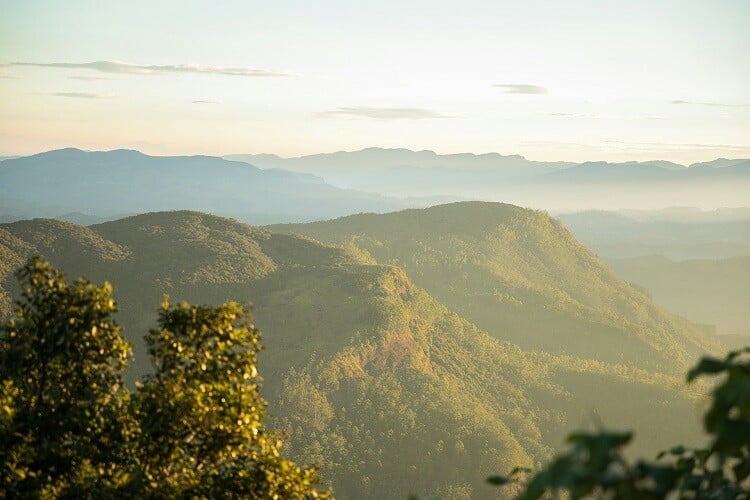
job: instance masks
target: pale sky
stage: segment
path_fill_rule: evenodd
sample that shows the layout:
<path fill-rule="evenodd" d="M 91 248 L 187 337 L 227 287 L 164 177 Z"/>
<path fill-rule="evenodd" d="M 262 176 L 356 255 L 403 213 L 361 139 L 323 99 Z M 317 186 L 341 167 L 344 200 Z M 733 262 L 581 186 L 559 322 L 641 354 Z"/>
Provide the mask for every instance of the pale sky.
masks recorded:
<path fill-rule="evenodd" d="M 87 149 L 131 148 L 154 154 L 274 153 L 289 156 L 377 146 L 455 152 L 518 154 L 537 160 L 631 160 L 662 159 L 688 163 L 722 157 L 750 157 L 750 0 L 707 0 L 427 1 L 158 1 L 0 0 L 0 155 L 25 154 L 69 146 Z"/>

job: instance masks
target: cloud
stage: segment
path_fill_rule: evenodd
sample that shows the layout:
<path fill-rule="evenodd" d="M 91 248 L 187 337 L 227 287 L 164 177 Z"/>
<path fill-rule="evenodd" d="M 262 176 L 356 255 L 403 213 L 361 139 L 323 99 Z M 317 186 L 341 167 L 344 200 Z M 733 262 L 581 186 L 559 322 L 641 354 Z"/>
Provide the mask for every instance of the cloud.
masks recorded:
<path fill-rule="evenodd" d="M 203 100 L 193 100 L 192 103 L 195 104 L 218 104 L 221 102 L 217 100 L 205 99 Z"/>
<path fill-rule="evenodd" d="M 695 101 L 679 100 L 672 100 L 670 104 L 681 105 L 697 105 L 713 107 L 746 107 L 750 106 L 750 104 L 746 103 L 730 103 L 708 102 Z"/>
<path fill-rule="evenodd" d="M 271 71 L 247 68 L 234 68 L 188 64 L 174 65 L 144 65 L 132 64 L 115 61 L 95 61 L 86 63 L 76 63 L 56 62 L 50 63 L 16 62 L 11 63 L 12 66 L 26 66 L 67 69 L 85 69 L 108 73 L 146 75 L 157 75 L 187 73 L 198 74 L 211 74 L 250 77 L 283 77 L 292 75 Z"/>
<path fill-rule="evenodd" d="M 80 80 L 85 81 L 95 81 L 108 80 L 112 80 L 112 78 L 101 77 L 89 76 L 84 76 L 77 75 L 73 76 L 69 76 L 68 79 Z"/>
<path fill-rule="evenodd" d="M 536 85 L 528 84 L 518 84 L 503 83 L 499 84 L 495 84 L 492 86 L 504 89 L 505 93 L 512 94 L 518 94 L 539 95 L 548 93 L 548 89 L 544 87 Z"/>
<path fill-rule="evenodd" d="M 59 97 L 91 99 L 107 98 L 108 96 L 98 94 L 81 92 L 58 92 L 54 93 L 46 94 L 49 95 Z"/>
<path fill-rule="evenodd" d="M 442 114 L 436 111 L 422 108 L 404 107 L 374 107 L 357 106 L 353 107 L 341 107 L 334 110 L 317 113 L 319 117 L 352 117 L 367 118 L 379 120 L 423 119 L 451 118 L 451 116 Z"/>
<path fill-rule="evenodd" d="M 613 120 L 661 120 L 665 118 L 653 115 L 615 115 L 593 114 L 578 114 L 562 112 L 549 112 L 547 113 L 538 113 L 543 116 L 548 116 L 568 118 L 602 119 Z"/>

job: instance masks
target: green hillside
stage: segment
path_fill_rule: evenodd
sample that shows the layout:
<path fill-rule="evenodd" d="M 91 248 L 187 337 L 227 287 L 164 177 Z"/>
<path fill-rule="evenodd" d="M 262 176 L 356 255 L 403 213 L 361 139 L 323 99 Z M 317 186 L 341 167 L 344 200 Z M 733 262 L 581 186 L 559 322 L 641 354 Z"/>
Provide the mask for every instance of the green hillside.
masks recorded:
<path fill-rule="evenodd" d="M 4 257 L 0 284 L 5 305 L 14 291 L 11 270 L 33 253 L 40 253 L 72 275 L 113 282 L 126 335 L 135 343 L 135 373 L 147 370 L 141 337 L 153 323 L 162 293 L 169 293 L 174 301 L 217 304 L 226 300 L 252 301 L 267 350 L 260 357 L 265 392 L 277 425 L 289 432 L 289 457 L 320 466 L 322 479 L 331 482 L 339 498 L 405 497 L 410 492 L 440 493 L 457 499 L 470 492 L 475 498 L 495 497 L 497 492 L 484 484 L 485 477 L 520 464 L 533 465 L 546 460 L 570 428 L 602 422 L 611 427 L 634 426 L 639 436 L 634 452 L 650 455 L 673 442 L 698 443 L 700 439 L 695 396 L 685 391 L 680 378 L 635 368 L 635 363 L 616 365 L 586 358 L 585 351 L 569 357 L 525 350 L 515 344 L 496 339 L 441 303 L 412 280 L 410 266 L 376 265 L 359 244 L 334 249 L 305 237 L 275 233 L 214 216 L 190 212 L 171 212 L 141 215 L 86 228 L 58 221 L 38 220 L 0 225 L 0 251 Z M 485 253 L 481 227 L 474 228 L 474 252 Z M 551 232 L 543 246 L 565 248 Z M 547 275 L 563 274 L 551 258 Z M 521 267 L 515 279 L 529 271 L 529 282 L 541 276 Z"/>
<path fill-rule="evenodd" d="M 654 304 L 650 297 L 618 278 L 572 236 L 562 224 L 545 213 L 497 203 L 463 202 L 420 210 L 411 210 L 381 215 L 363 214 L 318 223 L 272 226 L 273 230 L 307 235 L 329 244 L 354 246 L 371 254 L 378 263 L 402 266 L 417 285 L 497 338 L 512 341 L 526 348 L 596 359 L 608 362 L 633 364 L 642 368 L 681 372 L 704 351 L 718 352 L 718 343 L 706 330 L 665 312 Z"/>

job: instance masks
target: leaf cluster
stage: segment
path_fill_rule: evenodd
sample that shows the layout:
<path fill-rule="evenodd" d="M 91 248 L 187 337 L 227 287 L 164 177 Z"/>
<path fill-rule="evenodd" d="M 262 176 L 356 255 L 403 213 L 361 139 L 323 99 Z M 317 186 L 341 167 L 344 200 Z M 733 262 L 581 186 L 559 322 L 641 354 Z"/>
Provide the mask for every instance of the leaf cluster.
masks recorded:
<path fill-rule="evenodd" d="M 617 432 L 573 433 L 568 439 L 572 446 L 568 452 L 557 457 L 523 484 L 519 499 L 536 499 L 550 494 L 554 496 L 564 493 L 573 498 L 592 496 L 607 498 L 642 498 L 647 499 L 668 497 L 706 499 L 745 499 L 750 497 L 750 380 L 750 348 L 731 352 L 723 359 L 705 357 L 687 373 L 687 381 L 691 382 L 702 376 L 724 376 L 712 391 L 711 403 L 703 419 L 704 427 L 711 438 L 708 447 L 692 449 L 679 445 L 658 454 L 656 462 L 640 460 L 632 464 L 624 457 L 622 449 L 634 436 L 629 432 Z M 491 476 L 487 481 L 494 485 L 520 484 L 532 472 L 528 469 L 515 468 L 509 476 Z"/>
<path fill-rule="evenodd" d="M 318 491 L 315 469 L 303 468 L 281 456 L 279 438 L 263 426 L 265 402 L 259 394 L 260 379 L 256 367 L 256 354 L 261 348 L 259 331 L 252 326 L 252 317 L 240 304 L 229 302 L 217 307 L 170 305 L 165 297 L 159 317 L 159 326 L 145 337 L 156 369 L 130 392 L 121 381 L 131 351 L 112 315 L 117 310 L 109 283 L 98 287 L 83 279 L 69 284 L 62 273 L 36 257 L 18 272 L 24 291 L 14 316 L 0 330 L 0 497 L 103 498 L 329 498 L 330 492 Z"/>

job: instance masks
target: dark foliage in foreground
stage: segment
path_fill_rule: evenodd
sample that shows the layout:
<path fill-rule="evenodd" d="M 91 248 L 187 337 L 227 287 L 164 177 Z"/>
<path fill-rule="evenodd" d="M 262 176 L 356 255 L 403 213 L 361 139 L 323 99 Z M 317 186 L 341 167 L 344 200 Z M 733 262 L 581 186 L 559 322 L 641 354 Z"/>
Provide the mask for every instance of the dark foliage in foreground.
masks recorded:
<path fill-rule="evenodd" d="M 624 432 L 573 433 L 567 440 L 573 445 L 571 451 L 557 457 L 528 481 L 519 495 L 519 499 L 536 499 L 548 494 L 556 496 L 563 492 L 574 499 L 592 495 L 605 498 L 636 498 L 651 499 L 670 497 L 697 499 L 750 499 L 748 479 L 750 475 L 750 348 L 728 353 L 725 359 L 704 358 L 686 374 L 688 383 L 704 375 L 723 375 L 724 379 L 713 389 L 711 405 L 704 417 L 704 426 L 711 439 L 708 448 L 692 449 L 679 445 L 659 454 L 658 459 L 669 458 L 656 463 L 641 460 L 631 464 L 623 455 L 620 449 L 632 439 L 632 433 Z M 530 469 L 516 468 L 510 476 L 494 476 L 487 479 L 491 484 L 504 485 L 518 482 Z"/>
<path fill-rule="evenodd" d="M 17 273 L 24 290 L 13 318 L 0 328 L 0 497 L 7 498 L 312 498 L 329 497 L 330 493 L 317 491 L 315 470 L 302 468 L 280 456 L 280 440 L 263 426 L 265 402 L 260 396 L 255 354 L 260 350 L 260 335 L 251 322 L 251 316 L 237 303 L 229 302 L 217 307 L 194 307 L 184 303 L 174 306 L 165 299 L 159 318 L 159 328 L 148 333 L 147 342 L 156 370 L 131 392 L 123 385 L 122 376 L 131 352 L 112 316 L 116 309 L 109 283 L 97 287 L 83 278 L 69 284 L 62 273 L 36 257 Z"/>

